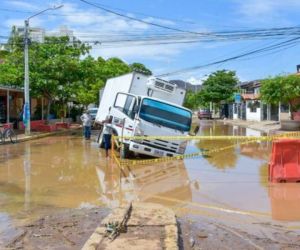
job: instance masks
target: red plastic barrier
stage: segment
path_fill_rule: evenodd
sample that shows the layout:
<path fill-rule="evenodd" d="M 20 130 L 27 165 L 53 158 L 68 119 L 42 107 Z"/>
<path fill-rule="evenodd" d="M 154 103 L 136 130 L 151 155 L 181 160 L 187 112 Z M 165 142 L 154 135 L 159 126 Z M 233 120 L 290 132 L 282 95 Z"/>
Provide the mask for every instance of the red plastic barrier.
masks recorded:
<path fill-rule="evenodd" d="M 55 124 L 57 129 L 61 128 L 66 129 L 68 129 L 70 127 L 68 123 L 62 122 L 58 122 L 56 123 Z"/>
<path fill-rule="evenodd" d="M 30 121 L 30 125 L 32 130 L 37 130 L 39 126 L 43 125 L 45 124 L 45 120 L 36 120 L 34 121 Z M 24 123 L 22 122 L 20 122 L 20 127 L 21 129 L 25 129 Z"/>
<path fill-rule="evenodd" d="M 282 139 L 273 142 L 272 149 L 272 153 L 271 160 L 269 164 L 269 180 L 272 182 L 300 182 L 300 140 L 296 139 Z"/>

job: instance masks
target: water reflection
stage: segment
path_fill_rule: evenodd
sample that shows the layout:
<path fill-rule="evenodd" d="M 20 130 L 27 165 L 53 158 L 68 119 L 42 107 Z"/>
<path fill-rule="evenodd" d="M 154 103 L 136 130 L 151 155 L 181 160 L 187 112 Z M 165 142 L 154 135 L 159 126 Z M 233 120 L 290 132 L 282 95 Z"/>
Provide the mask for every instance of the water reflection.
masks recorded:
<path fill-rule="evenodd" d="M 96 146 L 81 140 L 81 138 L 71 137 L 51 137 L 49 138 L 5 147 L 1 155 L 2 162 L 0 166 L 0 211 L 12 213 L 19 211 L 27 211 L 33 214 L 42 208 L 50 208 L 78 207 L 84 203 L 99 204 L 97 191 L 98 185 L 95 168 L 99 163 L 100 154 Z M 13 155 L 17 157 L 10 157 Z"/>
<path fill-rule="evenodd" d="M 270 185 L 269 190 L 269 195 L 272 212 L 272 217 L 274 220 L 285 221 L 300 221 L 300 187 L 299 183 L 279 183 Z"/>
<path fill-rule="evenodd" d="M 166 162 L 159 164 L 152 164 L 132 167 L 127 166 L 122 170 L 113 163 L 111 162 L 97 168 L 97 175 L 99 179 L 100 193 L 102 202 L 111 207 L 116 207 L 132 201 L 155 202 L 162 203 L 169 206 L 175 206 L 174 201 L 169 201 L 170 198 L 175 198 L 181 201 L 192 201 L 192 195 L 189 178 L 183 161 L 181 161 Z M 197 188 L 199 189 L 199 184 L 196 183 Z M 163 198 L 168 198 L 168 202 L 166 199 Z"/>
<path fill-rule="evenodd" d="M 227 148 L 226 150 L 211 154 L 206 156 L 206 160 L 213 166 L 219 169 L 228 169 L 236 167 L 239 156 L 242 155 L 255 159 L 268 160 L 269 155 L 271 146 L 271 142 L 259 141 L 256 140 L 249 142 L 234 140 L 201 140 L 195 144 L 199 149 L 205 152 L 206 151 L 217 149 Z M 200 128 L 198 134 L 208 136 L 259 136 L 263 133 L 248 128 L 244 128 L 236 126 L 232 126 L 220 123 L 213 122 L 201 121 L 200 124 Z"/>
<path fill-rule="evenodd" d="M 226 150 L 226 157 L 224 157 L 224 152 L 220 152 L 212 154 L 206 155 L 206 160 L 213 166 L 220 169 L 230 168 L 234 168 L 236 164 L 237 159 L 236 149 L 234 145 L 233 147 Z M 233 135 L 233 131 L 234 131 L 232 126 L 223 125 L 205 121 L 201 121 L 200 126 L 198 134 L 207 136 L 222 135 Z M 216 141 L 208 140 L 199 140 L 196 144 L 199 149 L 203 151 L 207 151 L 212 150 L 218 148 L 222 148 L 227 147 L 234 144 L 234 142 L 227 140 L 220 140 Z"/>

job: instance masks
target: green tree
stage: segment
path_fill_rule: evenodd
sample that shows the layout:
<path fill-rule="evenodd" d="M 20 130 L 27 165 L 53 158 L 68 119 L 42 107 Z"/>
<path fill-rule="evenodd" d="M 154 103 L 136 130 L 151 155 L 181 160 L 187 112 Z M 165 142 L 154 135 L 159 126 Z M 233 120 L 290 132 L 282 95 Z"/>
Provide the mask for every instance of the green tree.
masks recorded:
<path fill-rule="evenodd" d="M 188 108 L 194 110 L 200 107 L 207 107 L 208 105 L 208 104 L 203 98 L 202 91 L 197 92 L 189 91 L 186 94 L 185 98 L 184 103 L 183 105 Z"/>
<path fill-rule="evenodd" d="M 295 101 L 296 98 L 299 98 L 300 94 L 300 75 L 288 75 L 286 76 L 281 76 L 271 77 L 262 81 L 262 85 L 260 90 L 261 98 L 265 103 L 271 104 L 288 103 L 290 106 L 293 112 L 299 110 L 299 105 Z M 293 120 L 293 115 L 292 118 Z"/>
<path fill-rule="evenodd" d="M 70 99 L 76 88 L 74 88 L 75 84 L 80 78 L 80 57 L 88 53 L 90 48 L 79 41 L 70 42 L 69 37 L 46 37 L 44 43 L 36 43 L 31 46 L 30 55 L 32 59 L 30 62 L 30 67 L 31 93 L 35 96 L 42 96 L 48 99 L 48 103 L 47 114 L 49 114 L 52 102 L 59 102 L 63 108 L 67 101 Z"/>
<path fill-rule="evenodd" d="M 102 76 L 102 80 L 106 81 L 109 78 L 115 77 L 128 73 L 132 72 L 132 71 L 128 65 L 120 59 L 118 58 L 111 58 L 104 62 L 106 63 L 102 64 L 101 60 L 100 62 L 100 66 L 99 70 Z"/>
<path fill-rule="evenodd" d="M 236 77 L 236 73 L 233 71 L 220 70 L 213 73 L 209 75 L 209 76 L 203 83 L 203 88 L 200 94 L 204 102 L 208 103 L 211 102 L 218 104 L 219 104 L 223 101 L 224 102 L 232 101 L 233 100 L 233 96 L 236 90 L 236 86 L 238 82 L 238 78 Z"/>
<path fill-rule="evenodd" d="M 76 90 L 74 94 L 75 98 L 77 102 L 84 105 L 85 107 L 91 103 L 97 103 L 99 99 L 99 90 L 104 86 L 104 82 L 102 79 L 103 77 L 99 68 L 103 67 L 103 65 L 105 62 L 104 60 L 95 60 L 90 56 L 87 57 L 80 62 L 80 81 L 77 82 Z M 100 65 L 98 65 L 99 61 L 100 61 Z"/>
<path fill-rule="evenodd" d="M 142 73 L 149 76 L 152 75 L 152 71 L 145 67 L 146 66 L 140 63 L 133 63 L 129 65 L 129 66 L 132 71 L 136 71 L 137 72 Z"/>

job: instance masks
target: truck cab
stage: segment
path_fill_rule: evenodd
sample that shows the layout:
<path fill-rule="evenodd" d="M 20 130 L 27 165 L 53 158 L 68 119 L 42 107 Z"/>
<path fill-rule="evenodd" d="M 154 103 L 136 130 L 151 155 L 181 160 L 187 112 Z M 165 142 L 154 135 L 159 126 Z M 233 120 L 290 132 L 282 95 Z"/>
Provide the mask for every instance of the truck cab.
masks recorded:
<path fill-rule="evenodd" d="M 192 118 L 192 114 L 190 110 L 171 103 L 164 102 L 158 99 L 145 96 L 136 96 L 124 93 L 118 93 L 114 106 L 111 108 L 110 115 L 113 117 L 112 126 L 116 134 L 120 136 L 141 136 L 145 137 L 150 136 L 157 136 L 157 139 L 129 140 L 123 140 L 124 146 L 123 150 L 124 158 L 128 155 L 129 151 L 141 154 L 157 157 L 171 157 L 185 153 L 186 141 L 178 140 L 167 141 L 160 138 L 162 136 L 181 136 L 188 135 L 191 126 Z"/>

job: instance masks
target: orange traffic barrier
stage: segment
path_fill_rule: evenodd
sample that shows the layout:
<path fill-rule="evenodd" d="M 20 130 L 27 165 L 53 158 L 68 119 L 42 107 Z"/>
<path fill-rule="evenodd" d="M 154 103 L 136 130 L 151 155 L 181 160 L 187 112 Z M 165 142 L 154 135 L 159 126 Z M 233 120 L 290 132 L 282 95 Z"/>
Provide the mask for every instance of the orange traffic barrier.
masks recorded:
<path fill-rule="evenodd" d="M 300 182 L 300 139 L 281 139 L 279 140 L 273 141 L 272 147 L 272 151 L 271 160 L 269 164 L 269 180 L 272 182 Z"/>

